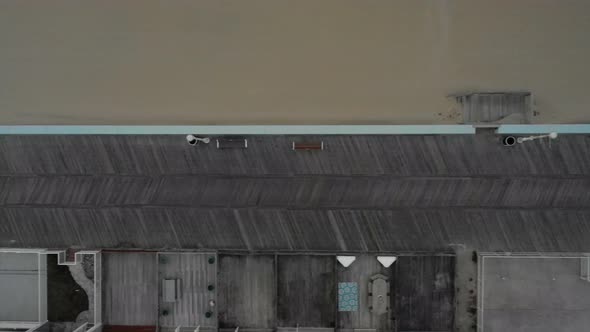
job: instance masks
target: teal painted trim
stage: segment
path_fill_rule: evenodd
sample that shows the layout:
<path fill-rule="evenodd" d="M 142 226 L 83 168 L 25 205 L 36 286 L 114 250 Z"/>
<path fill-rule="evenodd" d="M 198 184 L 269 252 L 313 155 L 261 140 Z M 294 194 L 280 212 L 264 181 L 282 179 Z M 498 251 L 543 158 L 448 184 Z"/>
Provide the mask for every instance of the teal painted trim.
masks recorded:
<path fill-rule="evenodd" d="M 187 134 L 210 135 L 388 135 L 475 134 L 475 128 L 471 125 L 228 125 L 164 126 L 122 126 L 100 125 L 52 125 L 48 126 L 38 125 L 16 125 L 14 126 L 0 126 L 0 135 L 183 135 Z M 499 134 L 543 134 L 554 132 L 561 134 L 590 134 L 590 124 L 559 124 L 537 125 L 517 125 L 503 124 L 495 131 Z"/>
<path fill-rule="evenodd" d="M 19 125 L 15 126 L 0 126 L 0 135 L 184 135 L 188 134 L 207 135 L 416 135 L 439 134 L 475 134 L 475 128 L 470 125 L 241 125 L 197 126 L 89 126 L 82 125 L 78 126 L 52 126 L 30 125 Z"/>
<path fill-rule="evenodd" d="M 501 134 L 547 134 L 553 132 L 560 134 L 590 134 L 590 124 L 559 124 L 537 125 L 507 125 L 501 125 L 496 131 L 496 133 Z"/>

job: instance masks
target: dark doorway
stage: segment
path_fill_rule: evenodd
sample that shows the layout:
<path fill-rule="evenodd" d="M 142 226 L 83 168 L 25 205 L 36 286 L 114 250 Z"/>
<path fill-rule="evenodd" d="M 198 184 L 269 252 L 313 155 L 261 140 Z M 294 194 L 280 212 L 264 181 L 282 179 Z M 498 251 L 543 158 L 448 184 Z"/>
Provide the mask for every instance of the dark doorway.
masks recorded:
<path fill-rule="evenodd" d="M 73 322 L 79 314 L 89 309 L 87 294 L 73 279 L 67 266 L 57 264 L 57 255 L 47 255 L 47 280 L 48 320 L 54 322 Z"/>

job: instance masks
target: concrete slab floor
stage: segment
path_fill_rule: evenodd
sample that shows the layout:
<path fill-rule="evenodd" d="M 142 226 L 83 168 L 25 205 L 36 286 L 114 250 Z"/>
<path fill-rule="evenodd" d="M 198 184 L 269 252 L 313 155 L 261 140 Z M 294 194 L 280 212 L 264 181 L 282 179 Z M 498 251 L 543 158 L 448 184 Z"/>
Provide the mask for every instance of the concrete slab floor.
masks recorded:
<path fill-rule="evenodd" d="M 480 272 L 480 299 L 479 332 L 509 331 L 530 332 L 559 331 L 563 332 L 586 331 L 590 325 L 590 282 L 580 279 L 580 272 L 581 257 L 577 256 L 560 257 L 518 256 L 482 256 Z"/>

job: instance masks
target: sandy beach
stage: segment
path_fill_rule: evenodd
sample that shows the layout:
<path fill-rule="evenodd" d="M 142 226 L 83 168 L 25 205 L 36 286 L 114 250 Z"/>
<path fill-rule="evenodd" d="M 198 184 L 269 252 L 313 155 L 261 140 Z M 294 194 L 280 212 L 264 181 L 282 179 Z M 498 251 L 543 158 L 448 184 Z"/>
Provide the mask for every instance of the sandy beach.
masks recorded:
<path fill-rule="evenodd" d="M 0 2 L 0 124 L 350 124 L 445 124 L 461 122 L 456 103 L 446 96 L 457 92 L 523 90 L 534 93 L 535 123 L 590 123 L 590 98 L 588 79 L 590 75 L 590 1 L 585 0 L 405 1 L 379 0 L 258 0 L 92 1 L 58 0 L 52 1 L 6 0 Z"/>

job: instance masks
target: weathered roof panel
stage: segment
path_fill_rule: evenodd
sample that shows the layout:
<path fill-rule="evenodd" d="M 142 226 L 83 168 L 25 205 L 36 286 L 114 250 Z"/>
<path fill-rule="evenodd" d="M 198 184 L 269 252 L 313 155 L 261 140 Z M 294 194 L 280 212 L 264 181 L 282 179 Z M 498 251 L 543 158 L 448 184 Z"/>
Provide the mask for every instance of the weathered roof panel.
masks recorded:
<path fill-rule="evenodd" d="M 446 251 L 459 244 L 489 251 L 590 251 L 590 138 L 583 136 L 561 136 L 555 141 L 534 141 L 508 148 L 502 146 L 497 136 L 477 135 L 473 136 L 332 136 L 316 137 L 258 136 L 248 137 L 248 149 L 218 150 L 212 145 L 189 146 L 181 136 L 6 136 L 0 138 L 0 246 L 21 247 L 150 248 L 208 249 L 263 251 Z M 324 141 L 325 151 L 291 151 L 291 141 L 301 139 Z"/>

